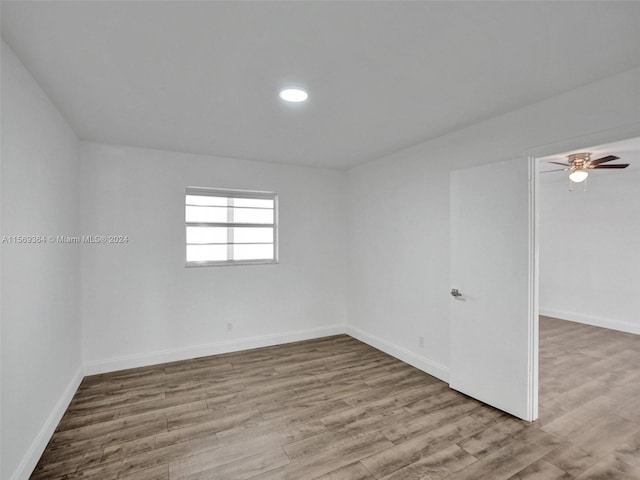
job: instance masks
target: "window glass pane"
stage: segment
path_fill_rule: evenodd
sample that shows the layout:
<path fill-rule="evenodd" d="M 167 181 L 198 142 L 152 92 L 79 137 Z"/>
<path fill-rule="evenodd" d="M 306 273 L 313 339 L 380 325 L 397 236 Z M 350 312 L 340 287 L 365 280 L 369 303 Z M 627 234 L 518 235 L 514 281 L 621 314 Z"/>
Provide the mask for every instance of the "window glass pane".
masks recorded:
<path fill-rule="evenodd" d="M 261 199 L 239 198 L 234 198 L 233 201 L 234 206 L 239 207 L 267 208 L 274 208 L 274 199 Z"/>
<path fill-rule="evenodd" d="M 273 228 L 260 227 L 256 228 L 248 227 L 241 227 L 237 228 L 234 228 L 234 243 L 273 243 Z"/>
<path fill-rule="evenodd" d="M 224 197 L 202 196 L 200 195 L 186 195 L 186 204 L 193 205 L 223 206 L 227 206 L 228 198 Z"/>
<path fill-rule="evenodd" d="M 186 229 L 186 242 L 189 244 L 216 243 L 227 243 L 227 227 L 188 227 Z"/>
<path fill-rule="evenodd" d="M 275 224 L 276 214 L 276 197 L 268 198 L 271 194 L 260 192 L 246 192 L 246 198 L 244 192 L 230 190 L 206 189 L 202 187 L 188 187 L 185 197 L 186 241 L 186 252 L 187 262 L 192 264 L 212 262 L 231 263 L 236 261 L 249 263 L 275 260 L 277 229 Z M 232 224 L 248 224 L 245 228 Z"/>
<path fill-rule="evenodd" d="M 187 262 L 221 261 L 227 260 L 227 245 L 187 245 Z"/>
<path fill-rule="evenodd" d="M 234 245 L 234 260 L 273 260 L 273 244 L 244 244 L 242 245 Z"/>
<path fill-rule="evenodd" d="M 235 223 L 247 223 L 268 224 L 272 224 L 274 220 L 273 210 L 248 208 L 233 208 L 233 218 Z"/>
<path fill-rule="evenodd" d="M 200 222 L 205 223 L 209 222 L 218 223 L 227 223 L 227 207 L 193 206 L 186 206 L 186 222 Z"/>

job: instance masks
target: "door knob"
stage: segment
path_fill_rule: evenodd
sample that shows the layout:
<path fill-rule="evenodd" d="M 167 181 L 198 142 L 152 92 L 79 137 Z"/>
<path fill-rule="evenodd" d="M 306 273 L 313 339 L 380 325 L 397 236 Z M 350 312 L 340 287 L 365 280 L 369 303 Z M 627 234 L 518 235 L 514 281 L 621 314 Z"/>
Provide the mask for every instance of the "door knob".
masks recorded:
<path fill-rule="evenodd" d="M 451 295 L 456 298 L 460 297 L 463 295 L 458 291 L 459 290 L 454 288 L 454 289 L 451 290 Z"/>

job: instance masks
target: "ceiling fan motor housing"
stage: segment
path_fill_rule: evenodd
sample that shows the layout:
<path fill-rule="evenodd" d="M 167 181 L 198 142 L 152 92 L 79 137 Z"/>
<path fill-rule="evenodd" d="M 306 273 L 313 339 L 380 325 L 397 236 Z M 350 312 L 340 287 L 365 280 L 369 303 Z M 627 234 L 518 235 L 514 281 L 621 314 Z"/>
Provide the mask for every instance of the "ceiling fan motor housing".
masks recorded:
<path fill-rule="evenodd" d="M 577 170 L 583 169 L 585 167 L 586 163 L 590 161 L 590 153 L 577 153 L 568 155 L 568 160 L 572 166 L 572 169 Z"/>

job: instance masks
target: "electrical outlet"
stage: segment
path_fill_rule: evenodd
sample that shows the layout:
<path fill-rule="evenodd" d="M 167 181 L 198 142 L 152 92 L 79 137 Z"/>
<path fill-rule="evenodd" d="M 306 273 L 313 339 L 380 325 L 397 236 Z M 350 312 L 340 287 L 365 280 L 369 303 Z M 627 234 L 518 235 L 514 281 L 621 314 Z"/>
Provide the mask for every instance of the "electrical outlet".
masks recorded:
<path fill-rule="evenodd" d="M 420 348 L 424 348 L 424 338 L 423 336 L 419 336 L 419 346 Z"/>
<path fill-rule="evenodd" d="M 233 324 L 230 322 L 228 322 L 227 325 L 227 331 L 230 332 L 233 330 Z"/>

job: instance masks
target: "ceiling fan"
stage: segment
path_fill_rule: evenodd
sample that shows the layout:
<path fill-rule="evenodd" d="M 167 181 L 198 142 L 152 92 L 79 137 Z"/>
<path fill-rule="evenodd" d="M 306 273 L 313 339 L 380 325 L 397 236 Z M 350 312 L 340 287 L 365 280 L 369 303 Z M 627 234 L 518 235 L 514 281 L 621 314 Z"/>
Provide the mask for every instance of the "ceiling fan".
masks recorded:
<path fill-rule="evenodd" d="M 546 173 L 560 171 L 571 171 L 569 178 L 572 182 L 578 183 L 584 181 L 588 176 L 588 170 L 593 169 L 622 169 L 628 167 L 629 163 L 623 164 L 612 164 L 604 165 L 605 163 L 619 159 L 619 157 L 612 155 L 607 156 L 597 159 L 591 160 L 591 153 L 584 152 L 567 155 L 568 163 L 550 161 L 550 163 L 564 166 L 566 168 L 545 171 L 540 173 Z"/>

